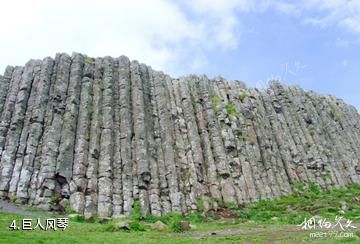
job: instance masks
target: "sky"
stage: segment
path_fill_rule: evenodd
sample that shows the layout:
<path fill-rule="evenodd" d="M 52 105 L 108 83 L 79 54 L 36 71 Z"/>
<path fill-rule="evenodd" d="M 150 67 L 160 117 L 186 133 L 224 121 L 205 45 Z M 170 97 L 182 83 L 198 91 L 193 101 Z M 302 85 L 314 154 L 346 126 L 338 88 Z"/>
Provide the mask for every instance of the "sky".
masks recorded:
<path fill-rule="evenodd" d="M 188 74 L 205 74 L 210 78 L 219 75 L 227 79 L 243 80 L 249 87 L 265 88 L 270 79 L 277 79 L 288 85 L 292 84 L 323 94 L 333 94 L 360 110 L 360 0 L 194 0 L 190 1 L 146 0 L 117 1 L 113 0 L 51 0 L 13 0 L 0 2 L 0 72 L 2 75 L 7 65 L 23 65 L 31 58 L 43 58 L 61 52 L 79 52 L 95 57 L 125 55 L 176 77 Z"/>

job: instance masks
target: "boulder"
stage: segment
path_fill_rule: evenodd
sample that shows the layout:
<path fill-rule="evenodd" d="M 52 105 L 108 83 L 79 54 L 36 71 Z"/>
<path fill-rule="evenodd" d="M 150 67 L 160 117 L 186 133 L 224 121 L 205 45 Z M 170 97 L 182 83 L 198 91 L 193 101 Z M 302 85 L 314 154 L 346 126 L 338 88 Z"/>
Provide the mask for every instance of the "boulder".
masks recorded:
<path fill-rule="evenodd" d="M 159 221 L 157 221 L 153 224 L 152 225 L 151 227 L 156 230 L 161 230 L 159 231 L 165 230 L 169 227 L 161 221 L 157 220 Z"/>

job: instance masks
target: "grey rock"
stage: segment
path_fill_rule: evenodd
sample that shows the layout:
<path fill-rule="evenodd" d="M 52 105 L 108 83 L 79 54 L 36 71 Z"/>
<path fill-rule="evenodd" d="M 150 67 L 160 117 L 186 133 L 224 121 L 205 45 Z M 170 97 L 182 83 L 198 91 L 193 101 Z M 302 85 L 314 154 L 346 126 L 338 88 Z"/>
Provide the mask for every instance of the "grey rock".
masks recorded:
<path fill-rule="evenodd" d="M 55 59 L 31 60 L 23 67 L 7 67 L 4 74 L 0 76 L 0 197 L 16 197 L 20 203 L 26 203 L 47 210 L 60 211 L 69 205 L 78 213 L 87 218 L 98 216 L 102 219 L 123 218 L 130 215 L 136 201 L 140 203 L 142 214 L 164 215 L 172 211 L 183 213 L 190 211 L 216 209 L 224 204 L 239 204 L 278 197 L 291 193 L 293 185 L 296 181 L 313 182 L 322 190 L 360 183 L 360 115 L 355 108 L 330 95 L 319 95 L 294 86 L 286 86 L 277 81 L 272 81 L 268 89 L 247 88 L 241 81 L 228 81 L 220 77 L 210 79 L 205 76 L 191 75 L 175 79 L 144 64 L 129 60 L 126 56 L 97 58 L 75 53 L 71 56 L 62 53 L 56 55 Z M 348 206 L 341 202 L 341 211 L 346 211 Z M 53 204 L 52 197 L 60 198 L 58 204 Z M 121 226 L 128 228 L 126 221 Z"/>
<path fill-rule="evenodd" d="M 169 227 L 167 225 L 160 221 L 156 221 L 155 223 L 151 225 L 152 228 L 156 230 L 161 230 L 159 231 L 163 230 L 165 230 Z"/>

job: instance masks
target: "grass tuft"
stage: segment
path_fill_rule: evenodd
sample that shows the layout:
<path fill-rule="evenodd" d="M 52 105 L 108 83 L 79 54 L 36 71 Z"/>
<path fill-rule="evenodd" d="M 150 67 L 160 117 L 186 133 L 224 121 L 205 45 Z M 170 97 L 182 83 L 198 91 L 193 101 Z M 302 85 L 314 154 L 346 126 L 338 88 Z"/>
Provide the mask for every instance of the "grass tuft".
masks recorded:
<path fill-rule="evenodd" d="M 245 99 L 248 95 L 247 93 L 242 92 L 241 94 L 240 92 L 239 99 L 241 102 L 242 103 L 243 103 Z"/>
<path fill-rule="evenodd" d="M 235 116 L 236 116 L 237 112 L 236 114 L 236 108 L 234 104 L 230 103 L 229 103 L 225 105 L 225 108 L 228 114 L 228 115 Z"/>

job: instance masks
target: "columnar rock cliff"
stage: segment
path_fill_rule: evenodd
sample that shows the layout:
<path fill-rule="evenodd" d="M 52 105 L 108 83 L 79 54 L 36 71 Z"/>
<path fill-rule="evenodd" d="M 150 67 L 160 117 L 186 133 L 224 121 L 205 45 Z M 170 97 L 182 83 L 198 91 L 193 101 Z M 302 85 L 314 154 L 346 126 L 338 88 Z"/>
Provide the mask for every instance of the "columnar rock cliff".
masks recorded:
<path fill-rule="evenodd" d="M 227 81 L 221 78 L 209 79 L 205 76 L 188 76 L 176 79 L 123 56 L 116 58 L 107 57 L 94 59 L 74 52 L 73 56 L 58 53 L 54 59 L 31 60 L 23 67 L 8 67 L 0 80 L 0 196 L 50 210 L 56 210 L 68 204 L 76 211 L 88 217 L 94 216 L 109 217 L 130 213 L 135 200 L 139 200 L 144 213 L 160 215 L 173 211 L 185 212 L 198 209 L 200 202 L 205 209 L 226 204 L 238 204 L 265 199 L 280 197 L 291 192 L 293 183 L 299 181 L 314 182 L 324 189 L 360 182 L 360 117 L 355 108 L 332 96 L 323 96 L 294 87 L 285 86 L 273 80 L 268 89 L 248 89 L 241 81 Z"/>

